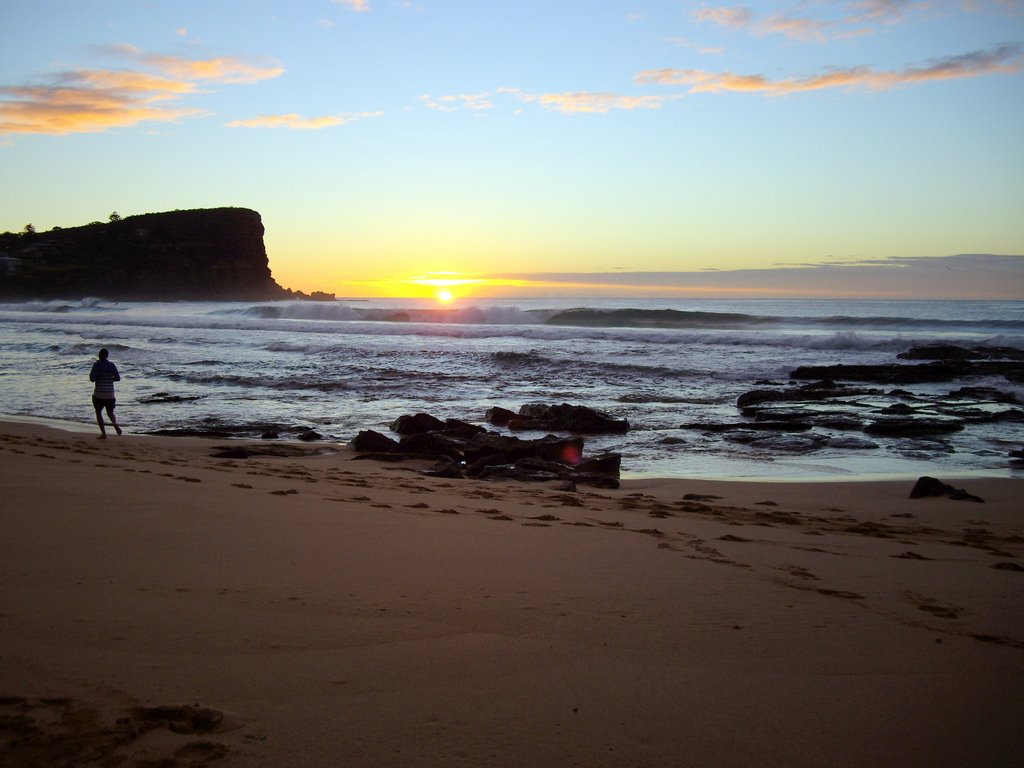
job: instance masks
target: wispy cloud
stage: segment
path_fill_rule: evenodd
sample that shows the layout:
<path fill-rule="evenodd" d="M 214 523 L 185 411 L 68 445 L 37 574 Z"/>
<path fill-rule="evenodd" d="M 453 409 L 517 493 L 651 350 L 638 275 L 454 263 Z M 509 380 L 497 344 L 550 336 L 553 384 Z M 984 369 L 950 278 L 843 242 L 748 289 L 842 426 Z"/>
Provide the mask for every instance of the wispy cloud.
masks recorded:
<path fill-rule="evenodd" d="M 918 0 L 827 0 L 823 2 L 782 4 L 781 8 L 772 10 L 765 15 L 760 15 L 748 6 L 718 6 L 695 9 L 691 17 L 698 23 L 712 24 L 735 30 L 742 30 L 758 36 L 781 35 L 794 40 L 824 42 L 830 37 L 840 38 L 873 33 L 875 26 L 902 21 L 914 12 L 932 10 L 935 4 Z"/>
<path fill-rule="evenodd" d="M 446 112 L 454 112 L 462 109 L 474 111 L 490 110 L 494 108 L 493 95 L 490 91 L 472 94 L 459 94 L 436 96 L 426 94 L 419 96 L 419 101 L 429 109 Z"/>
<path fill-rule="evenodd" d="M 143 122 L 170 122 L 206 114 L 201 110 L 177 104 L 184 96 L 197 92 L 199 83 L 252 83 L 281 75 L 283 69 L 277 65 L 254 63 L 231 57 L 194 59 L 146 53 L 133 46 L 123 44 L 105 47 L 102 52 L 130 58 L 136 63 L 157 73 L 135 70 L 81 69 L 49 74 L 36 83 L 19 85 L 0 85 L 0 135 L 21 133 L 59 135 L 82 132 L 97 132 L 136 125 Z"/>
<path fill-rule="evenodd" d="M 1006 44 L 992 49 L 936 59 L 922 65 L 893 71 L 878 71 L 868 67 L 858 67 L 834 69 L 821 74 L 800 78 L 774 80 L 759 74 L 740 74 L 693 69 L 675 69 L 671 68 L 641 71 L 634 77 L 637 83 L 686 86 L 689 93 L 706 92 L 745 92 L 780 95 L 834 88 L 858 88 L 880 90 L 933 81 L 961 79 L 996 74 L 1008 74 L 1020 71 L 1024 65 L 1021 46 L 1016 44 Z"/>
<path fill-rule="evenodd" d="M 606 113 L 616 110 L 655 109 L 680 97 L 672 95 L 627 95 L 603 92 L 529 93 L 515 87 L 500 87 L 491 92 L 439 96 L 425 95 L 418 97 L 422 104 L 430 109 L 444 112 L 469 111 L 482 112 L 496 108 L 500 98 L 513 99 L 517 102 L 537 105 L 545 109 L 566 114 L 585 113 Z"/>
<path fill-rule="evenodd" d="M 369 0 L 331 0 L 332 3 L 348 7 L 351 10 L 355 12 L 366 12 L 370 10 L 370 4 Z"/>
<path fill-rule="evenodd" d="M 712 23 L 733 28 L 746 28 L 755 20 L 755 13 L 749 8 L 741 6 L 728 7 L 720 6 L 718 7 L 696 9 L 692 14 L 696 21 Z"/>
<path fill-rule="evenodd" d="M 711 47 L 702 45 L 695 43 L 684 37 L 679 36 L 667 37 L 666 41 L 677 47 L 694 50 L 703 55 L 721 55 L 726 50 L 722 47 Z"/>
<path fill-rule="evenodd" d="M 308 118 L 293 113 L 274 115 L 261 115 L 255 118 L 232 121 L 226 124 L 230 127 L 253 128 L 285 128 L 297 130 L 315 130 L 344 125 L 371 118 L 381 116 L 383 112 L 372 112 L 348 113 Z"/>
<path fill-rule="evenodd" d="M 205 59 L 190 59 L 182 57 L 149 53 L 129 44 L 114 44 L 101 49 L 111 53 L 131 59 L 139 64 L 187 81 L 205 80 L 233 84 L 248 84 L 278 77 L 284 72 L 283 67 L 271 62 L 261 63 L 254 60 L 246 60 L 236 57 L 216 57 Z"/>
<path fill-rule="evenodd" d="M 670 96 L 637 96 L 609 93 L 581 91 L 583 92 L 552 93 L 519 96 L 522 100 L 537 103 L 545 108 L 568 114 L 577 113 L 606 113 L 616 110 L 656 109 L 675 98 Z"/>

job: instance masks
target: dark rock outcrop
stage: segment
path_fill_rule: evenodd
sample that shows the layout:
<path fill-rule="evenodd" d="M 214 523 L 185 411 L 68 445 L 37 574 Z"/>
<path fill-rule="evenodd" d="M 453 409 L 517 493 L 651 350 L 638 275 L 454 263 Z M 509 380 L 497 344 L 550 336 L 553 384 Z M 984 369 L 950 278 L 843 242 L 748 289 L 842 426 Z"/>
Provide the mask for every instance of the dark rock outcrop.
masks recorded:
<path fill-rule="evenodd" d="M 944 344 L 918 346 L 896 356 L 903 360 L 925 360 L 929 362 L 910 364 L 801 366 L 790 373 L 791 378 L 800 380 L 826 378 L 892 384 L 906 384 L 954 381 L 962 378 L 984 376 L 1002 376 L 1012 381 L 1019 381 L 1024 374 L 1024 350 L 1008 347 L 982 346 L 966 347 Z"/>
<path fill-rule="evenodd" d="M 615 418 L 600 411 L 587 407 L 564 403 L 562 404 L 529 404 L 521 406 L 518 416 L 507 423 L 509 427 L 515 429 L 566 432 L 577 434 L 626 433 L 629 429 L 628 420 Z"/>
<path fill-rule="evenodd" d="M 958 489 L 942 482 L 935 478 L 927 476 L 921 476 L 910 493 L 910 499 L 930 497 L 940 497 L 945 496 L 957 500 L 966 500 L 983 503 L 984 500 L 962 489 Z"/>
<path fill-rule="evenodd" d="M 0 296 L 20 298 L 82 298 L 91 296 L 114 300 L 269 300 L 301 297 L 277 284 L 272 277 L 263 240 L 264 229 L 259 213 L 245 208 L 217 208 L 144 214 L 102 223 L 38 233 L 0 235 L 0 251 L 4 252 L 11 267 L 0 275 Z"/>
<path fill-rule="evenodd" d="M 390 424 L 391 429 L 402 435 L 399 441 L 370 430 L 360 432 L 349 446 L 363 457 L 369 456 L 380 459 L 425 458 L 437 462 L 423 473 L 435 477 L 539 481 L 554 480 L 606 488 L 617 488 L 622 456 L 611 452 L 588 458 L 583 457 L 584 440 L 578 436 L 562 437 L 550 434 L 534 440 L 488 431 L 474 424 L 454 419 L 443 421 L 428 414 L 421 413 L 400 417 Z M 519 416 L 503 409 L 489 409 L 487 419 L 505 420 L 503 413 Z M 587 419 L 600 412 L 578 406 L 567 406 L 575 414 L 584 413 Z"/>

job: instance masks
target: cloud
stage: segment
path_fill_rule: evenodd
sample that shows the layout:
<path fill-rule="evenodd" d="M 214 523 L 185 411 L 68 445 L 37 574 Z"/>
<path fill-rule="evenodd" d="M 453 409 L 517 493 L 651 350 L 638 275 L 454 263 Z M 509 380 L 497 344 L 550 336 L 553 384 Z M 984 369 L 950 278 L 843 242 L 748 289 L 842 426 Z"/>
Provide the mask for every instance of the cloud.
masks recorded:
<path fill-rule="evenodd" d="M 735 30 L 744 30 L 758 36 L 778 34 L 794 40 L 824 42 L 830 36 L 842 38 L 873 33 L 872 25 L 897 23 L 913 12 L 933 9 L 934 3 L 919 0 L 833 0 L 813 3 L 794 3 L 792 7 L 774 11 L 762 19 L 748 6 L 720 6 L 696 9 L 691 14 L 695 22 L 713 24 Z M 816 12 L 821 18 L 807 17 L 806 12 Z"/>
<path fill-rule="evenodd" d="M 539 103 L 544 108 L 568 114 L 577 113 L 607 113 L 613 110 L 657 109 L 675 98 L 670 96 L 632 96 L 609 93 L 581 92 L 569 92 L 567 93 L 550 93 L 538 95 L 520 95 L 521 100 Z"/>
<path fill-rule="evenodd" d="M 666 38 L 666 41 L 678 47 L 696 50 L 699 54 L 706 55 L 721 55 L 726 50 L 722 47 L 712 47 L 702 46 L 691 41 L 684 37 L 676 36 Z"/>
<path fill-rule="evenodd" d="M 326 19 L 321 19 L 317 21 L 316 20 L 315 25 L 323 29 L 330 29 L 336 26 L 336 22 Z"/>
<path fill-rule="evenodd" d="M 420 101 L 429 109 L 446 112 L 452 112 L 464 109 L 475 111 L 494 109 L 493 96 L 489 91 L 473 94 L 461 94 L 437 96 L 426 94 L 419 97 Z M 499 94 L 507 89 L 498 89 Z"/>
<path fill-rule="evenodd" d="M 514 87 L 500 87 L 491 92 L 437 96 L 427 94 L 419 97 L 420 102 L 429 109 L 444 112 L 454 112 L 465 110 L 480 112 L 497 108 L 496 101 L 505 96 L 521 103 L 536 104 L 545 109 L 566 114 L 589 113 L 608 113 L 615 110 L 656 109 L 681 97 L 673 95 L 628 95 L 600 92 L 574 92 L 533 94 Z"/>
<path fill-rule="evenodd" d="M 315 130 L 349 124 L 365 119 L 381 116 L 383 112 L 372 112 L 348 113 L 310 118 L 305 118 L 293 113 L 274 115 L 261 115 L 255 118 L 228 122 L 227 127 L 256 128 L 287 128 L 297 130 Z"/>
<path fill-rule="evenodd" d="M 81 69 L 50 74 L 39 83 L 20 85 L 0 85 L 0 135 L 17 133 L 59 135 L 81 132 L 94 132 L 133 126 L 143 122 L 170 122 L 206 114 L 202 110 L 170 104 L 198 91 L 197 83 L 214 82 L 231 84 L 254 83 L 283 74 L 281 66 L 252 62 L 233 57 L 193 59 L 147 53 L 131 45 L 120 44 L 101 48 L 101 52 L 129 58 L 143 67 L 158 73 L 135 70 Z"/>
<path fill-rule="evenodd" d="M 135 72 L 117 72 L 98 70 L 81 70 L 53 75 L 48 83 L 41 85 L 0 87 L 0 134 L 28 133 L 58 135 L 77 132 L 96 132 L 152 121 L 167 122 L 203 114 L 200 110 L 182 107 L 162 106 L 158 103 L 174 100 L 194 90 L 193 84 Z"/>
<path fill-rule="evenodd" d="M 992 49 L 936 59 L 919 66 L 893 71 L 877 71 L 869 67 L 839 68 L 817 75 L 800 78 L 773 80 L 759 74 L 749 75 L 693 69 L 676 69 L 670 68 L 640 71 L 634 78 L 637 83 L 688 86 L 688 93 L 709 92 L 751 92 L 772 95 L 781 95 L 840 87 L 885 90 L 906 85 L 935 81 L 961 79 L 996 74 L 1010 74 L 1020 71 L 1024 63 L 1021 45 L 1007 44 Z"/>
<path fill-rule="evenodd" d="M 819 42 L 825 42 L 830 24 L 826 22 L 807 18 L 776 14 L 757 25 L 757 34 L 781 34 L 789 38 L 804 41 L 809 40 Z"/>
<path fill-rule="evenodd" d="M 708 22 L 732 28 L 745 28 L 753 22 L 755 15 L 751 9 L 743 6 L 717 7 L 696 9 L 693 13 L 693 17 L 699 22 Z"/>
<path fill-rule="evenodd" d="M 368 12 L 370 9 L 370 5 L 369 0 L 331 0 L 332 3 L 348 7 L 351 10 L 355 12 Z"/>
<path fill-rule="evenodd" d="M 678 272 L 537 273 L 514 273 L 489 275 L 488 279 L 496 284 L 503 280 L 514 281 L 519 287 L 553 287 L 563 295 L 568 292 L 635 297 L 639 294 L 655 296 L 781 297 L 845 297 L 1022 300 L 1024 296 L 1024 255 L 963 254 L 943 257 L 913 257 L 863 260 L 845 263 L 824 263 L 775 268 Z"/>
<path fill-rule="evenodd" d="M 218 57 L 206 59 L 191 59 L 173 56 L 147 53 L 130 44 L 114 44 L 104 49 L 111 53 L 130 58 L 143 65 L 185 80 L 208 80 L 232 84 L 249 84 L 278 77 L 284 72 L 283 67 L 272 63 L 263 64 L 234 57 Z"/>

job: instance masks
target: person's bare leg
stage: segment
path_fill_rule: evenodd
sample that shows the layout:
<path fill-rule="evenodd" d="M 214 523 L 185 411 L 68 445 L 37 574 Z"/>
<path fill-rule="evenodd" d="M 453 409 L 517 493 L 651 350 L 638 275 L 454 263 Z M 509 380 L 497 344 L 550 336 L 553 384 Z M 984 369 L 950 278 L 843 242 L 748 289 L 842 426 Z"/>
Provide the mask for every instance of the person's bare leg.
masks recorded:
<path fill-rule="evenodd" d="M 115 415 L 113 411 L 109 411 L 109 416 L 111 423 L 115 430 L 117 435 L 122 435 L 122 430 L 117 423 Z"/>
<path fill-rule="evenodd" d="M 96 408 L 96 417 L 98 425 L 100 430 L 100 434 L 99 439 L 106 439 L 106 433 L 105 426 L 102 415 L 102 409 Z"/>

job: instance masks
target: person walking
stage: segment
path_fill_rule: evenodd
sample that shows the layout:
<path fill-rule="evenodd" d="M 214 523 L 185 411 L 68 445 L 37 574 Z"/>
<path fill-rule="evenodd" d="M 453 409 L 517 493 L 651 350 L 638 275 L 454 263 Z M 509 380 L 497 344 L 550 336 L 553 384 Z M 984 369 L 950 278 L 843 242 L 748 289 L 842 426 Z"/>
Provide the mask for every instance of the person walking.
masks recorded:
<path fill-rule="evenodd" d="M 122 429 L 118 426 L 114 411 L 116 403 L 114 383 L 120 381 L 120 376 L 115 364 L 108 359 L 109 353 L 107 349 L 103 347 L 98 354 L 98 360 L 94 363 L 90 372 L 90 381 L 95 383 L 92 400 L 100 433 L 99 439 L 106 439 L 106 429 L 102 414 L 105 410 L 113 427 L 118 435 L 122 435 Z"/>

